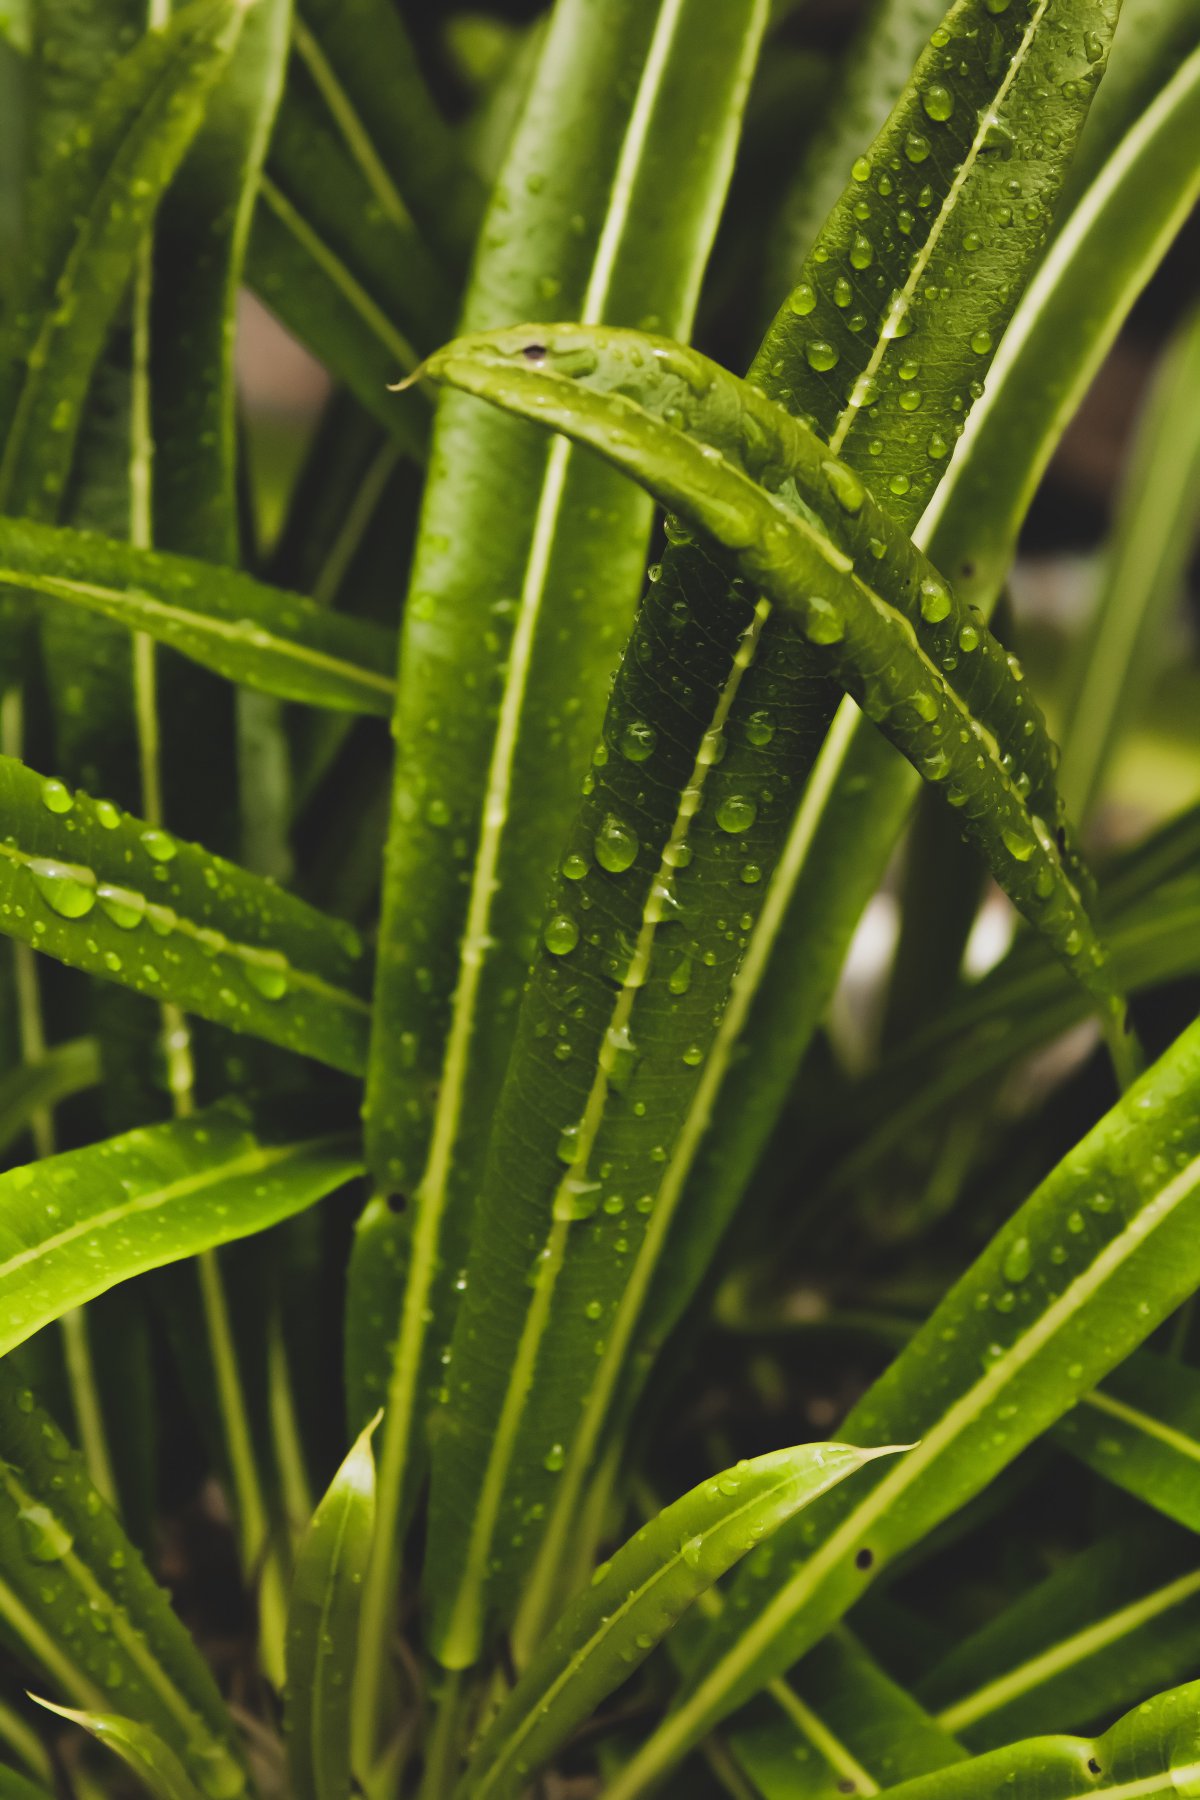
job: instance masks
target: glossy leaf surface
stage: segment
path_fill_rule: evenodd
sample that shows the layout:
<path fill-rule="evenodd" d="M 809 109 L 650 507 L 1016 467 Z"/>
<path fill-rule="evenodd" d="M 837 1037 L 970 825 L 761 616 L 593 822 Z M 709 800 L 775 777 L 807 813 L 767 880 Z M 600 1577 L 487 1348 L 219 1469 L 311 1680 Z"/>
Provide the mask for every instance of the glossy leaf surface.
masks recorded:
<path fill-rule="evenodd" d="M 113 1751 L 133 1772 L 156 1800 L 201 1800 L 201 1791 L 186 1771 L 174 1751 L 149 1726 L 119 1714 L 76 1710 L 41 1700 L 40 1704 L 49 1711 L 86 1731 Z"/>
<path fill-rule="evenodd" d="M 1185 1364 L 1146 1352 L 1130 1359 L 1058 1426 L 1057 1439 L 1098 1474 L 1194 1532 L 1200 1530 L 1200 1374 Z"/>

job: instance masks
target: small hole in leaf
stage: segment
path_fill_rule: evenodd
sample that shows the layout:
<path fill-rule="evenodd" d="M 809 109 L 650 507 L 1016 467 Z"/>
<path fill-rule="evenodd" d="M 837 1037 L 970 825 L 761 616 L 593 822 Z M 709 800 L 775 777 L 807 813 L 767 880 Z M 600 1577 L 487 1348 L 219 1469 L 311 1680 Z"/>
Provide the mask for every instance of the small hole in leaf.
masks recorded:
<path fill-rule="evenodd" d="M 961 566 L 961 573 L 964 579 L 971 579 L 975 573 L 975 562 L 967 560 L 963 562 Z"/>
<path fill-rule="evenodd" d="M 1095 1757 L 1088 1758 L 1087 1766 L 1088 1772 L 1099 1777 L 1102 1771 L 1100 1764 Z"/>
<path fill-rule="evenodd" d="M 1060 853 L 1065 853 L 1067 848 L 1067 836 L 1065 827 L 1060 825 L 1056 830 L 1055 839 Z"/>
<path fill-rule="evenodd" d="M 524 347 L 522 353 L 525 359 L 531 362 L 541 362 L 545 360 L 546 354 L 546 348 L 544 344 L 534 343 Z"/>
<path fill-rule="evenodd" d="M 401 1214 L 407 1210 L 408 1203 L 406 1195 L 394 1193 L 387 1196 L 387 1207 L 393 1214 Z"/>
<path fill-rule="evenodd" d="M 865 1547 L 856 1552 L 855 1563 L 856 1567 L 861 1570 L 867 1570 L 873 1566 L 874 1554 L 871 1549 Z"/>
<path fill-rule="evenodd" d="M 855 1783 L 849 1779 L 842 1779 L 837 1783 L 838 1792 L 844 1794 L 854 1794 L 856 1791 Z"/>

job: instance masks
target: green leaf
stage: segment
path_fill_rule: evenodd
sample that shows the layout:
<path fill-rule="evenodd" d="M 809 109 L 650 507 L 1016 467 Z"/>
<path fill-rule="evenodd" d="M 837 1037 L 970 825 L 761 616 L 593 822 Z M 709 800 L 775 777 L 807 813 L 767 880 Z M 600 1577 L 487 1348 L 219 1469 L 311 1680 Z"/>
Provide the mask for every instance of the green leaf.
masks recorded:
<path fill-rule="evenodd" d="M 920 1440 L 919 1446 L 853 1505 L 823 1501 L 804 1540 L 785 1531 L 770 1556 L 747 1559 L 690 1690 L 610 1789 L 610 1800 L 632 1800 L 719 1720 L 794 1662 L 859 1598 L 881 1568 L 963 1505 L 1139 1344 L 1196 1286 L 1200 1176 L 1200 1026 L 1192 1026 L 1056 1168 L 977 1260 L 846 1420 L 848 1436 Z"/>
<path fill-rule="evenodd" d="M 653 1518 L 606 1563 L 549 1634 L 481 1742 L 460 1788 L 462 1800 L 500 1800 L 521 1790 L 581 1721 L 642 1662 L 685 1610 L 747 1552 L 816 1499 L 876 1457 L 895 1455 L 898 1445 L 865 1453 L 843 1444 L 821 1444 L 779 1451 L 746 1462 L 701 1484 Z"/>
<path fill-rule="evenodd" d="M 1200 1373 L 1179 1362 L 1146 1353 L 1130 1359 L 1058 1426 L 1056 1440 L 1101 1476 L 1192 1530 L 1200 1532 Z"/>
<path fill-rule="evenodd" d="M 1094 1741 L 1057 1736 L 1027 1740 L 899 1785 L 888 1791 L 893 1800 L 986 1800 L 1000 1791 L 1013 1800 L 1077 1800 L 1078 1796 L 1097 1795 L 1104 1800 L 1175 1800 L 1200 1791 L 1200 1683 L 1191 1683 L 1142 1704 Z"/>
<path fill-rule="evenodd" d="M 673 1234 L 647 1308 L 643 1351 L 662 1339 L 687 1302 L 762 1154 L 828 1001 L 863 909 L 880 884 L 919 785 L 911 770 L 846 699 L 820 751 L 757 925 L 734 983 L 700 1101 L 665 1183 L 688 1227 Z M 1049 253 L 1003 341 L 1005 351 L 916 539 L 936 565 L 951 575 L 964 598 L 990 615 L 1021 518 L 1054 446 L 1129 309 L 1200 192 L 1193 148 L 1200 110 L 1200 57 L 1191 57 L 1092 185 Z M 994 505 L 1007 515 L 1000 549 L 991 538 Z"/>
<path fill-rule="evenodd" d="M 811 429 L 699 354 L 641 334 L 556 327 L 519 327 L 460 340 L 428 359 L 428 373 L 591 445 L 733 553 L 748 584 L 758 586 L 800 625 L 818 657 L 929 782 L 939 784 L 1000 885 L 1048 939 L 1109 1016 L 1118 1007 L 1078 886 L 1080 871 L 1065 854 L 1065 828 L 1054 779 L 1054 751 L 1039 712 L 1022 690 L 1023 673 L 870 496 L 850 467 L 832 458 Z M 753 824 L 758 802 L 747 796 L 745 825 Z M 740 835 L 741 819 L 724 827 Z"/>
<path fill-rule="evenodd" d="M 391 633 L 368 622 L 352 619 L 210 563 L 127 546 L 94 534 L 0 519 L 0 581 L 77 606 L 156 639 L 228 679 L 277 696 L 341 710 L 387 715 L 394 695 L 395 642 Z"/>
<path fill-rule="evenodd" d="M 1064 1727 L 1084 1727 L 1098 1717 L 1137 1702 L 1191 1673 L 1200 1639 L 1200 1574 L 1194 1546 L 1183 1532 L 1132 1529 L 1103 1540 L 1071 1558 L 956 1647 L 917 1687 L 922 1701 L 936 1710 L 941 1724 L 978 1750 L 1009 1743 L 1022 1735 Z"/>
<path fill-rule="evenodd" d="M 957 1761 L 966 1754 L 910 1694 L 889 1678 L 848 1632 L 839 1631 L 805 1658 L 789 1682 L 776 1681 L 748 1714 L 746 1723 L 729 1737 L 731 1753 L 765 1800 L 828 1800 L 852 1780 L 855 1793 L 868 1794 Z"/>
<path fill-rule="evenodd" d="M 453 269 L 464 265 L 474 242 L 485 198 L 481 181 L 465 162 L 453 132 L 439 113 L 422 77 L 412 45 L 395 9 L 382 0 L 301 0 L 295 31 L 295 50 L 320 88 L 382 211 L 410 212 L 427 239 Z"/>
<path fill-rule="evenodd" d="M 201 1791 L 185 1770 L 176 1754 L 151 1727 L 119 1714 L 85 1711 L 58 1706 L 47 1700 L 38 1699 L 38 1705 L 87 1731 L 121 1758 L 157 1800 L 203 1800 Z"/>
<path fill-rule="evenodd" d="M 378 1421 L 378 1414 L 357 1439 L 313 1515 L 299 1549 L 288 1616 L 287 1671 L 287 1724 L 290 1767 L 297 1800 L 342 1800 L 351 1790 L 351 1698 L 362 1589 L 369 1565 L 375 1508 L 375 1471 L 371 1440 Z"/>
<path fill-rule="evenodd" d="M 43 194 L 26 285 L 4 349 L 20 373 L 0 466 L 0 510 L 53 518 L 64 492 L 88 387 L 110 325 L 127 288 L 138 249 L 159 200 L 202 121 L 205 101 L 236 43 L 246 10 L 244 0 L 192 0 L 162 33 L 149 33 L 116 67 L 95 98 L 90 130 L 54 168 L 51 195 Z"/>
<path fill-rule="evenodd" d="M 93 1713 L 119 1708 L 158 1735 L 180 1759 L 191 1780 L 207 1795 L 237 1796 L 247 1785 L 231 1722 L 204 1660 L 87 1475 L 81 1459 L 5 1363 L 0 1366 L 0 1620 L 34 1666 L 77 1706 Z"/>
<path fill-rule="evenodd" d="M 62 961 L 141 993 L 353 1073 L 363 1066 L 368 1006 L 362 998 L 362 950 L 356 933 L 258 877 L 99 801 L 42 778 L 12 758 L 0 758 L 0 806 L 8 828 L 0 852 L 0 919 L 4 932 Z"/>
<path fill-rule="evenodd" d="M 1200 421 L 1188 398 L 1200 388 L 1200 307 L 1184 321 L 1164 353 L 1133 448 L 1099 594 L 1075 659 L 1061 734 L 1060 786 L 1072 817 L 1082 819 L 1089 813 L 1120 735 L 1143 696 L 1153 660 L 1162 658 L 1162 634 L 1168 611 L 1179 600 L 1197 533 L 1197 514 L 1200 509 Z"/>
<path fill-rule="evenodd" d="M 412 1235 L 411 1271 L 394 1358 L 385 1335 L 372 1332 L 375 1357 L 392 1368 L 379 1460 L 381 1544 L 390 1544 L 402 1496 L 424 1464 L 418 1431 L 441 1378 L 485 1142 L 476 1124 L 495 1104 L 547 880 L 586 762 L 642 577 L 652 511 L 647 498 L 602 464 L 457 394 L 442 399 L 402 641 L 393 814 L 387 856 L 366 1118 L 370 1163 L 382 1192 L 414 1195 L 411 1224 L 391 1219 L 396 1235 Z M 573 310 L 588 320 L 656 318 L 677 334 L 688 331 L 732 163 L 745 95 L 766 16 L 765 0 L 738 0 L 715 11 L 703 0 L 620 0 L 599 10 L 587 0 L 567 0 L 553 11 L 528 98 L 485 222 L 463 317 L 475 328 Z M 380 1645 L 391 1582 L 371 1580 L 363 1630 Z M 442 1592 L 457 1576 L 435 1562 L 432 1586 Z M 361 1234 L 356 1266 L 382 1252 Z M 364 1709 L 369 1703 L 370 1675 L 359 1684 Z"/>
<path fill-rule="evenodd" d="M 362 1171 L 353 1140 L 336 1134 L 297 1140 L 257 1129 L 253 1118 L 232 1102 L 183 1120 L 144 1128 L 0 1174 L 0 1294 L 3 1298 L 0 1356 L 56 1318 L 134 1275 L 266 1228 L 312 1204 Z"/>

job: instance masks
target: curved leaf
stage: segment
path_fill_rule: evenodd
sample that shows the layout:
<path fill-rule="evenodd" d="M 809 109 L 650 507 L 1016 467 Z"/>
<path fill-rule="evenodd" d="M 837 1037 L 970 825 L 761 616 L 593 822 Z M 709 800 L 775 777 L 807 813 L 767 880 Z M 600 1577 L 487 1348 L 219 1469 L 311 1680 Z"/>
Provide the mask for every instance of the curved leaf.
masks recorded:
<path fill-rule="evenodd" d="M 379 1459 L 381 1543 L 390 1543 L 402 1496 L 424 1465 L 418 1427 L 437 1393 L 486 1138 L 477 1125 L 494 1107 L 547 880 L 590 748 L 642 576 L 652 510 L 647 498 L 602 465 L 455 394 L 440 403 L 431 474 L 405 615 L 395 729 L 398 743 L 366 1108 L 370 1162 L 382 1193 L 414 1195 L 411 1222 L 390 1220 L 413 1244 L 396 1345 L 376 1339 L 373 1354 L 392 1367 Z M 620 0 L 599 9 L 587 0 L 563 0 L 551 17 L 530 91 L 487 217 L 463 317 L 476 328 L 570 308 L 589 319 L 654 317 L 678 333 L 688 330 L 731 167 L 745 94 L 766 17 L 766 0 L 740 0 L 715 10 L 704 0 Z M 370 1584 L 363 1629 L 383 1643 L 379 1614 L 394 1584 L 379 1577 Z M 435 1593 L 457 1584 L 457 1552 L 445 1566 L 439 1552 L 430 1569 Z M 381 1253 L 364 1232 L 354 1266 Z"/>
<path fill-rule="evenodd" d="M 88 1477 L 81 1460 L 4 1362 L 0 1375 L 0 1619 L 38 1669 L 77 1706 L 94 1713 L 120 1707 L 167 1743 L 202 1792 L 237 1796 L 247 1785 L 231 1722 L 205 1662 Z"/>
<path fill-rule="evenodd" d="M 375 1472 L 371 1441 L 378 1415 L 359 1436 L 315 1511 L 299 1548 L 288 1615 L 287 1722 L 290 1767 L 297 1800 L 342 1800 L 351 1790 L 351 1697 L 362 1588 L 369 1566 L 375 1507 Z"/>
<path fill-rule="evenodd" d="M 324 916 L 271 884 L 129 815 L 38 775 L 12 758 L 0 758 L 0 810 L 7 826 L 0 853 L 0 929 L 71 965 L 144 994 L 355 1073 L 363 1065 L 368 1007 L 362 996 L 361 944 L 351 928 Z"/>
<path fill-rule="evenodd" d="M 779 1451 L 753 1459 L 701 1484 L 653 1518 L 606 1563 L 550 1633 L 488 1730 L 460 1787 L 463 1800 L 499 1799 L 516 1793 L 607 1695 L 623 1682 L 692 1603 L 750 1549 L 817 1498 L 877 1457 L 895 1455 L 899 1445 L 866 1452 L 841 1444 L 824 1444 Z"/>
<path fill-rule="evenodd" d="M 846 1420 L 849 1435 L 922 1440 L 855 1505 L 823 1501 L 804 1538 L 784 1532 L 770 1553 L 748 1558 L 687 1695 L 610 1788 L 611 1800 L 632 1800 L 728 1712 L 785 1669 L 857 1600 L 880 1568 L 962 1505 L 1138 1345 L 1196 1284 L 1200 1195 L 1200 1026 L 1193 1026 L 1057 1167 L 977 1260 Z"/>
<path fill-rule="evenodd" d="M 101 1077 L 99 1050 L 94 1038 L 86 1037 L 67 1041 L 48 1049 L 42 1058 L 32 1063 L 23 1062 L 0 1077 L 0 1153 L 5 1152 L 30 1126 L 34 1116 L 42 1109 L 52 1108 L 60 1102 L 97 1084 Z"/>
<path fill-rule="evenodd" d="M 40 1698 L 37 1702 L 48 1711 L 82 1728 L 108 1747 L 130 1768 L 156 1800 L 202 1800 L 201 1791 L 184 1769 L 176 1754 L 149 1726 L 119 1714 L 85 1711 L 59 1706 Z"/>
<path fill-rule="evenodd" d="M 83 608 L 169 646 L 230 680 L 282 697 L 343 710 L 387 715 L 394 695 L 394 637 L 383 628 L 336 613 L 212 564 L 129 547 L 94 534 L 0 519 L 0 581 Z"/>
<path fill-rule="evenodd" d="M 1020 1736 L 1064 1726 L 1081 1727 L 1108 1711 L 1137 1702 L 1190 1674 L 1200 1643 L 1200 1573 L 1193 1546 L 1183 1532 L 1154 1533 L 1132 1530 L 1104 1540 L 1065 1563 L 972 1636 L 968 1637 L 918 1685 L 920 1699 L 937 1710 L 940 1724 L 980 1750 L 1012 1742 Z"/>
<path fill-rule="evenodd" d="M 134 1275 L 267 1228 L 320 1199 L 362 1171 L 353 1141 L 342 1134 L 298 1140 L 259 1130 L 243 1110 L 231 1102 L 184 1120 L 147 1127 L 0 1174 L 0 1356 L 72 1308 Z"/>
<path fill-rule="evenodd" d="M 897 1800 L 984 1800 L 1001 1791 L 1013 1800 L 1077 1800 L 1078 1796 L 1097 1795 L 1106 1800 L 1173 1800 L 1200 1789 L 1200 1683 L 1193 1683 L 1144 1702 L 1096 1740 L 1050 1737 L 1030 1739 L 903 1783 L 888 1791 Z"/>
<path fill-rule="evenodd" d="M 1200 1374 L 1186 1365 L 1144 1352 L 1130 1359 L 1062 1421 L 1056 1432 L 1057 1441 L 1100 1475 L 1191 1530 L 1200 1532 Z"/>

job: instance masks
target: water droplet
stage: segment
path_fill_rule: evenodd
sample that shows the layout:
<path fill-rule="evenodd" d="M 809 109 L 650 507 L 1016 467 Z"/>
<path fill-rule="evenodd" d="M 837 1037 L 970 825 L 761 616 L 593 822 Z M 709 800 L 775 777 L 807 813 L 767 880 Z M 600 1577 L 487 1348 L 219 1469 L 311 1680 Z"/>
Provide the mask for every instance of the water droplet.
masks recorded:
<path fill-rule="evenodd" d="M 870 266 L 873 260 L 874 252 L 871 242 L 862 232 L 855 234 L 850 250 L 849 257 L 852 267 L 859 271 L 864 270 Z"/>
<path fill-rule="evenodd" d="M 745 732 L 748 742 L 757 747 L 763 747 L 771 742 L 776 730 L 775 722 L 770 712 L 765 709 L 757 709 L 747 717 Z"/>
<path fill-rule="evenodd" d="M 110 800 L 101 799 L 94 802 L 94 811 L 97 822 L 106 830 L 113 830 L 119 826 L 121 817 L 119 810 Z"/>
<path fill-rule="evenodd" d="M 601 1188 L 600 1182 L 577 1177 L 568 1177 L 556 1189 L 552 1207 L 554 1219 L 566 1222 L 574 1222 L 593 1216 L 599 1204 Z"/>
<path fill-rule="evenodd" d="M 807 635 L 811 641 L 820 644 L 830 644 L 838 642 L 844 635 L 844 622 L 838 609 L 829 601 L 813 595 L 809 600 L 804 626 Z"/>
<path fill-rule="evenodd" d="M 980 636 L 976 626 L 966 622 L 960 629 L 958 638 L 959 646 L 963 652 L 968 653 L 977 648 L 980 641 Z"/>
<path fill-rule="evenodd" d="M 546 948 L 554 955 L 561 956 L 570 953 L 577 945 L 579 938 L 579 928 L 574 918 L 564 913 L 557 913 L 549 919 L 544 929 L 543 940 Z"/>
<path fill-rule="evenodd" d="M 74 808 L 74 799 L 63 782 L 53 778 L 42 781 L 40 793 L 41 800 L 46 809 L 55 814 L 66 814 Z"/>
<path fill-rule="evenodd" d="M 640 843 L 635 832 L 615 815 L 610 813 L 605 818 L 595 836 L 594 845 L 596 859 L 602 868 L 611 873 L 622 873 L 634 863 Z"/>
<path fill-rule="evenodd" d="M 28 864 L 29 872 L 39 892 L 50 907 L 63 918 L 77 919 L 91 912 L 96 903 L 97 891 L 95 875 L 90 869 L 46 859 L 34 859 Z"/>
<path fill-rule="evenodd" d="M 1026 862 L 1031 858 L 1036 847 L 1035 839 L 1010 827 L 1004 827 L 1001 834 L 1005 847 L 1017 861 Z"/>
<path fill-rule="evenodd" d="M 992 334 L 987 329 L 980 329 L 973 334 L 970 340 L 970 344 L 972 351 L 979 355 L 984 355 L 991 351 L 993 344 Z"/>
<path fill-rule="evenodd" d="M 264 950 L 246 958 L 243 965 L 245 976 L 250 985 L 264 998 L 273 1001 L 283 998 L 288 990 L 289 965 L 286 958 L 280 952 Z"/>
<path fill-rule="evenodd" d="M 559 1160 L 565 1164 L 572 1165 L 580 1159 L 583 1147 L 580 1140 L 580 1125 L 574 1124 L 567 1127 L 560 1133 L 556 1152 Z"/>
<path fill-rule="evenodd" d="M 936 623 L 947 617 L 951 610 L 951 602 L 948 590 L 942 583 L 931 577 L 921 581 L 920 594 L 920 610 L 923 618 L 930 623 Z"/>
<path fill-rule="evenodd" d="M 805 347 L 806 358 L 811 368 L 818 372 L 827 372 L 835 367 L 839 359 L 839 354 L 836 348 L 826 340 L 816 339 L 808 342 Z"/>
<path fill-rule="evenodd" d="M 816 294 L 812 286 L 806 282 L 800 282 L 789 296 L 789 309 L 798 316 L 806 316 L 814 310 L 816 303 Z"/>
<path fill-rule="evenodd" d="M 739 834 L 749 829 L 757 817 L 757 803 L 748 796 L 733 794 L 723 799 L 717 809 L 716 816 L 717 822 L 721 829 L 732 834 Z"/>
<path fill-rule="evenodd" d="M 587 860 L 582 855 L 572 852 L 567 855 L 563 863 L 563 873 L 566 878 L 575 881 L 581 880 L 586 876 L 589 866 Z"/>
<path fill-rule="evenodd" d="M 658 734 L 655 728 L 647 722 L 639 720 L 631 720 L 625 726 L 621 734 L 620 747 L 623 756 L 631 762 L 639 763 L 648 759 L 656 747 Z"/>
<path fill-rule="evenodd" d="M 156 862 L 165 863 L 174 859 L 178 852 L 178 845 L 168 834 L 156 828 L 149 828 L 141 834 L 141 841 L 148 854 Z"/>
<path fill-rule="evenodd" d="M 543 1467 L 550 1472 L 558 1472 L 563 1468 L 565 1461 L 565 1451 L 561 1443 L 555 1443 L 547 1452 L 543 1460 Z"/>
<path fill-rule="evenodd" d="M 914 164 L 918 164 L 926 160 L 930 153 L 931 147 L 930 140 L 923 134 L 910 131 L 905 138 L 904 149 L 907 159 Z"/>
<path fill-rule="evenodd" d="M 64 1523 L 45 1505 L 35 1502 L 21 1509 L 18 1516 L 23 1545 L 28 1555 L 38 1563 L 51 1563 L 60 1561 L 73 1549 L 73 1536 Z"/>
<path fill-rule="evenodd" d="M 1015 1284 L 1023 1282 L 1030 1272 L 1032 1261 L 1031 1248 L 1027 1237 L 1019 1236 L 1009 1247 L 1003 1261 L 1002 1268 L 1005 1279 Z"/>
<path fill-rule="evenodd" d="M 928 117 L 937 122 L 944 122 L 952 116 L 955 104 L 952 92 L 941 84 L 932 84 L 922 93 L 922 105 Z"/>
<path fill-rule="evenodd" d="M 697 1066 L 703 1061 L 704 1053 L 702 1048 L 697 1045 L 690 1045 L 682 1054 L 682 1061 L 689 1066 Z"/>
<path fill-rule="evenodd" d="M 862 184 L 868 181 L 872 172 L 870 160 L 864 156 L 859 156 L 853 164 L 851 172 L 854 180 L 858 183 Z"/>

